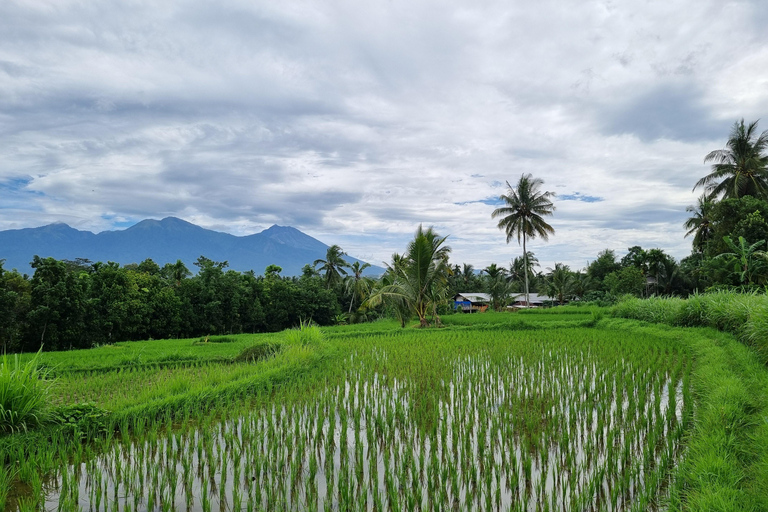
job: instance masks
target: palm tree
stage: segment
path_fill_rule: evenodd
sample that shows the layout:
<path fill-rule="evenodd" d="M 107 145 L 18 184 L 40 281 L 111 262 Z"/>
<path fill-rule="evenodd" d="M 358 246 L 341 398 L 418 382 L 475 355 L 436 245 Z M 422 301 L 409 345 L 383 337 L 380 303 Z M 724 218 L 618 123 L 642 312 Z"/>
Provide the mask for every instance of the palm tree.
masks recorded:
<path fill-rule="evenodd" d="M 326 286 L 330 289 L 335 287 L 342 279 L 342 273 L 345 277 L 347 274 L 345 268 L 349 268 L 349 264 L 342 257 L 346 255 L 339 246 L 334 244 L 327 249 L 326 259 L 316 259 L 313 264 L 315 267 L 321 265 L 318 270 L 325 273 Z"/>
<path fill-rule="evenodd" d="M 525 280 L 524 274 L 526 273 L 526 267 L 529 279 L 535 276 L 534 268 L 539 266 L 539 260 L 532 251 L 528 251 L 527 255 L 515 257 L 512 262 L 509 269 L 510 275 L 513 280 L 518 281 L 523 284 Z"/>
<path fill-rule="evenodd" d="M 493 309 L 499 311 L 505 304 L 511 292 L 511 285 L 508 279 L 506 268 L 497 266 L 495 262 L 482 270 L 487 274 L 486 289 L 490 295 Z"/>
<path fill-rule="evenodd" d="M 437 306 L 446 300 L 448 289 L 448 277 L 451 271 L 448 259 L 451 249 L 444 244 L 447 237 L 441 237 L 430 227 L 425 231 L 420 224 L 413 240 L 409 243 L 405 254 L 393 260 L 393 264 L 388 266 L 386 279 L 389 284 L 384 285 L 368 298 L 366 303 L 374 306 L 385 300 L 393 302 L 397 311 L 402 311 L 401 307 L 406 307 L 410 313 L 418 316 L 421 328 L 429 325 L 425 317 L 431 313 L 438 323 Z M 401 325 L 404 325 L 404 318 L 401 318 Z"/>
<path fill-rule="evenodd" d="M 592 287 L 593 281 L 588 272 L 584 271 L 578 271 L 573 274 L 573 295 L 579 299 L 583 299 L 585 295 Z"/>
<path fill-rule="evenodd" d="M 712 211 L 715 204 L 706 194 L 702 194 L 698 199 L 696 205 L 690 205 L 686 208 L 686 212 L 690 212 L 694 215 L 684 223 L 684 227 L 688 230 L 684 236 L 693 235 L 693 247 L 702 254 L 706 244 L 711 238 L 714 230 L 712 224 Z"/>
<path fill-rule="evenodd" d="M 345 278 L 345 285 L 348 292 L 351 292 L 352 296 L 348 313 L 351 314 L 353 305 L 357 296 L 360 300 L 364 300 L 372 288 L 373 282 L 370 278 L 362 275 L 365 269 L 369 268 L 371 266 L 368 262 L 361 265 L 360 261 L 355 261 L 350 267 L 352 273 Z"/>
<path fill-rule="evenodd" d="M 514 189 L 507 180 L 508 191 L 507 195 L 501 195 L 499 199 L 504 202 L 505 206 L 495 209 L 492 214 L 492 218 L 502 217 L 498 224 L 498 228 L 505 231 L 507 244 L 515 235 L 520 243 L 521 237 L 526 270 L 528 267 L 527 260 L 526 239 L 538 236 L 547 241 L 550 234 L 554 234 L 554 229 L 544 221 L 543 216 L 552 215 L 555 208 L 550 198 L 556 195 L 551 192 L 540 192 L 539 188 L 544 182 L 539 178 L 533 178 L 531 174 L 522 174 Z M 526 304 L 529 304 L 528 272 L 525 272 L 525 290 Z"/>
<path fill-rule="evenodd" d="M 762 199 L 768 199 L 768 155 L 764 154 L 768 146 L 768 130 L 757 136 L 757 121 L 746 126 L 743 119 L 734 124 L 725 148 L 711 152 L 705 157 L 704 162 L 713 162 L 712 172 L 699 180 L 693 188 L 703 187 L 710 200 L 714 200 L 721 196 L 725 198 L 738 198 L 748 195 Z"/>
<path fill-rule="evenodd" d="M 465 290 L 469 291 L 470 285 L 475 280 L 474 268 L 472 264 L 463 263 L 463 266 L 460 274 Z"/>
<path fill-rule="evenodd" d="M 560 263 L 555 263 L 554 269 L 550 268 L 548 269 L 550 272 L 548 276 L 547 286 L 547 290 L 548 295 L 557 299 L 559 304 L 563 304 L 566 299 L 574 295 L 574 277 L 567 265 Z"/>

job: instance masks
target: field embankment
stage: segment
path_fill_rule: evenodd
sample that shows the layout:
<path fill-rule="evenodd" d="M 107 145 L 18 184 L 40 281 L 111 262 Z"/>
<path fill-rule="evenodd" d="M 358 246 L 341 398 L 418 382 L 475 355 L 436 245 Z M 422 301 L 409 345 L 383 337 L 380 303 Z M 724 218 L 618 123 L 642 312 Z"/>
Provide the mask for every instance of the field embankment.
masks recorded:
<path fill-rule="evenodd" d="M 615 306 L 612 312 L 615 316 L 674 326 L 705 326 L 729 333 L 717 335 L 708 329 L 688 329 L 670 330 L 671 335 L 688 337 L 696 351 L 698 387 L 703 390 L 698 400 L 695 427 L 689 442 L 689 453 L 679 468 L 676 489 L 679 502 L 692 510 L 768 510 L 768 369 L 768 299 L 765 295 L 719 292 L 683 298 L 626 299 Z M 736 345 L 733 335 L 743 343 Z"/>
<path fill-rule="evenodd" d="M 730 333 L 752 348 L 763 363 L 768 364 L 768 295 L 746 294 L 722 291 L 707 294 L 693 295 L 686 299 L 671 297 L 654 297 L 646 299 L 626 298 L 613 307 L 612 312 L 614 316 L 670 325 L 688 327 L 710 327 Z"/>

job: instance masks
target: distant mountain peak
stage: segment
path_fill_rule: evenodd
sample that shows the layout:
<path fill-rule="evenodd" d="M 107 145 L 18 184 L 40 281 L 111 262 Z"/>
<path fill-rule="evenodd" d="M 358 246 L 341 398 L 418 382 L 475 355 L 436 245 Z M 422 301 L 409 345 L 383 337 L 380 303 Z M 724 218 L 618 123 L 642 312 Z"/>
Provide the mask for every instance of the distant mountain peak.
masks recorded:
<path fill-rule="evenodd" d="M 158 228 L 167 229 L 177 229 L 181 228 L 194 229 L 205 229 L 182 219 L 170 216 L 160 220 L 154 219 L 145 219 L 126 229 L 126 231 L 131 230 L 138 230 Z"/>
<path fill-rule="evenodd" d="M 5 268 L 16 268 L 26 271 L 34 255 L 64 259 L 86 258 L 95 261 L 113 261 L 123 264 L 140 262 L 150 257 L 160 265 L 181 259 L 190 269 L 200 254 L 216 261 L 228 261 L 231 269 L 241 271 L 252 270 L 260 272 L 269 264 L 277 264 L 284 268 L 284 275 L 300 275 L 302 266 L 325 256 L 328 246 L 294 227 L 274 225 L 260 233 L 241 237 L 222 232 L 210 230 L 172 216 L 161 219 L 145 219 L 124 230 L 106 231 L 96 234 L 89 231 L 80 231 L 60 222 L 37 228 L 0 231 L 0 259 L 6 259 Z M 373 267 L 369 273 L 384 272 L 379 267 Z"/>

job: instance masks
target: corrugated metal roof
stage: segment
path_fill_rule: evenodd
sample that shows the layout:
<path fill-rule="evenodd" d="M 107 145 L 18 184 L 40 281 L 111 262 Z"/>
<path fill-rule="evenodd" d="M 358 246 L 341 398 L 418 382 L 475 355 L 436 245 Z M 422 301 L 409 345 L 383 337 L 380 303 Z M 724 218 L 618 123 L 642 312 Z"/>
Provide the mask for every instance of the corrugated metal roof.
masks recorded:
<path fill-rule="evenodd" d="M 461 292 L 456 296 L 460 296 L 472 302 L 490 302 L 491 300 L 490 294 L 478 292 Z"/>

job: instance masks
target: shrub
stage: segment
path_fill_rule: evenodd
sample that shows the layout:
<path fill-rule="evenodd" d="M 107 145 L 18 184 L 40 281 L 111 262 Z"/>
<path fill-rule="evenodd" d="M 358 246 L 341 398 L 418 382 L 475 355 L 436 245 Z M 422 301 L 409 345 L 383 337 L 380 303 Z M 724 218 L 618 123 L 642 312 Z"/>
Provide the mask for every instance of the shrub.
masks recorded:
<path fill-rule="evenodd" d="M 0 369 L 0 431 L 9 432 L 24 430 L 44 423 L 49 418 L 49 394 L 51 383 L 47 378 L 47 372 L 39 367 L 40 350 L 32 359 L 25 363 L 21 363 L 18 354 L 11 361 L 5 354 Z"/>
<path fill-rule="evenodd" d="M 239 355 L 235 357 L 234 361 L 239 362 L 255 362 L 263 360 L 277 353 L 280 349 L 280 345 L 273 342 L 260 342 L 243 349 Z"/>

